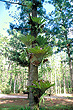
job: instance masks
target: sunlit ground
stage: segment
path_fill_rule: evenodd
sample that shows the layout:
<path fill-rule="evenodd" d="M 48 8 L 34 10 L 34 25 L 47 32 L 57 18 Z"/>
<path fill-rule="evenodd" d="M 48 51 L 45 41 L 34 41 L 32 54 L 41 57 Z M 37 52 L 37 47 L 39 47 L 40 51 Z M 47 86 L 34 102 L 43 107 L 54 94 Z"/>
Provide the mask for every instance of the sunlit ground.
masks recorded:
<path fill-rule="evenodd" d="M 39 109 L 42 110 L 73 110 L 73 95 L 71 94 L 58 94 L 54 96 L 56 98 L 47 98 L 49 97 L 45 98 L 44 104 L 43 101 L 40 106 L 41 107 L 45 109 Z M 0 98 L 0 107 L 5 109 L 8 110 L 10 110 L 6 108 L 10 108 L 12 110 L 22 110 L 20 109 L 19 108 L 23 107 L 24 108 L 26 105 L 28 108 L 29 104 L 29 101 L 27 97 L 27 99 L 25 98 L 26 99 L 22 98 L 4 98 L 6 99 Z M 0 94 L 1 97 L 2 95 L 2 97 L 7 95 L 5 94 Z M 30 109 L 26 109 L 24 110 L 29 110 Z M 14 95 L 9 95 L 12 96 Z M 9 96 L 8 94 L 7 96 Z M 60 98 L 61 97 L 63 98 Z M 23 109 L 22 109 L 23 110 L 25 109 Z"/>
<path fill-rule="evenodd" d="M 56 94 L 56 96 L 57 96 L 64 97 L 62 96 L 67 97 L 73 97 L 73 94 Z"/>

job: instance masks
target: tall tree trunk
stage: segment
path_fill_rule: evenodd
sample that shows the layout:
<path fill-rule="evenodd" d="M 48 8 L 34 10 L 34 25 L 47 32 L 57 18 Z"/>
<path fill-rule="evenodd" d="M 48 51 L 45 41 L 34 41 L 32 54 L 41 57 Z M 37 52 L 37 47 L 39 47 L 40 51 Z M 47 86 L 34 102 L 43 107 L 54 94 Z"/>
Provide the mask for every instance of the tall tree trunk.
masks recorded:
<path fill-rule="evenodd" d="M 61 93 L 61 80 L 60 82 L 60 95 Z"/>
<path fill-rule="evenodd" d="M 69 46 L 67 46 L 67 50 L 69 59 L 69 63 L 70 75 L 71 83 L 72 93 L 73 91 L 73 75 L 72 64 L 70 56 L 70 53 Z"/>
<path fill-rule="evenodd" d="M 38 66 L 34 66 L 31 62 L 30 64 L 30 72 L 29 81 L 31 86 L 32 84 L 32 83 L 35 79 L 37 82 L 38 78 Z M 32 92 L 32 88 L 30 88 L 29 93 L 29 105 L 31 108 L 31 110 L 34 109 L 35 104 L 36 106 L 36 101 L 35 100 Z"/>
<path fill-rule="evenodd" d="M 51 87 L 51 94 L 53 94 L 53 87 Z M 51 73 L 51 85 L 52 83 L 52 71 Z"/>
<path fill-rule="evenodd" d="M 55 71 L 55 91 L 57 95 L 57 79 L 56 72 L 56 68 Z"/>
<path fill-rule="evenodd" d="M 25 70 L 24 79 L 24 91 L 26 88 L 26 72 Z"/>
<path fill-rule="evenodd" d="M 65 68 L 64 70 L 65 66 L 63 68 L 64 63 L 65 62 L 61 62 L 61 69 L 63 74 L 63 78 L 64 90 L 64 94 L 66 94 L 66 90 L 65 79 Z M 62 57 L 61 56 L 61 61 L 62 61 Z"/>
<path fill-rule="evenodd" d="M 18 89 L 18 93 L 20 93 L 21 83 L 20 77 L 20 73 L 18 73 L 17 84 L 18 85 L 19 85 Z"/>
<path fill-rule="evenodd" d="M 10 73 L 10 90 L 11 92 L 12 82 L 12 77 L 13 73 Z"/>
<path fill-rule="evenodd" d="M 7 78 L 8 80 L 9 73 L 8 72 L 10 68 L 11 64 L 11 63 L 10 61 L 8 68 L 7 74 Z"/>
<path fill-rule="evenodd" d="M 66 94 L 66 90 L 65 79 L 65 74 L 63 70 L 63 78 L 64 90 L 64 94 Z"/>
<path fill-rule="evenodd" d="M 66 69 L 65 74 L 66 72 L 66 85 L 67 91 L 69 94 L 69 84 L 68 80 L 69 82 L 68 76 L 67 67 L 65 67 Z"/>
<path fill-rule="evenodd" d="M 29 80 L 30 76 L 30 66 L 28 66 L 28 79 L 27 86 L 31 85 L 30 84 Z"/>
<path fill-rule="evenodd" d="M 13 73 L 11 72 L 10 75 L 10 92 L 12 89 L 11 90 L 12 87 L 12 79 Z M 13 66 L 12 66 L 11 65 L 11 71 L 14 71 L 13 70 Z M 13 62 L 12 64 L 13 65 Z"/>
<path fill-rule="evenodd" d="M 66 84 L 67 88 L 67 92 L 69 93 L 69 86 L 68 79 L 69 81 L 68 77 L 68 75 L 66 79 L 67 85 Z"/>
<path fill-rule="evenodd" d="M 19 72 L 17 77 L 17 85 L 19 85 L 18 90 L 18 92 L 20 92 L 21 84 L 21 79 L 20 81 L 21 73 Z M 21 67 L 19 65 L 19 71 L 21 70 Z"/>
<path fill-rule="evenodd" d="M 59 74 L 59 91 L 61 95 L 61 76 Z M 61 75 L 61 72 L 60 73 Z"/>
<path fill-rule="evenodd" d="M 50 73 L 51 74 L 48 70 L 48 81 L 51 82 L 51 81 L 50 75 L 51 77 Z M 51 88 L 48 89 L 49 94 L 51 94 Z"/>
<path fill-rule="evenodd" d="M 16 81 L 17 77 L 16 79 L 17 76 L 15 74 L 14 83 L 14 92 L 15 94 L 16 85 Z"/>
<path fill-rule="evenodd" d="M 58 95 L 59 93 L 59 85 L 58 87 Z"/>
<path fill-rule="evenodd" d="M 73 75 L 72 64 L 70 55 L 70 51 L 69 46 L 71 45 L 67 44 L 67 52 L 69 59 L 69 63 L 70 75 L 71 83 L 72 93 L 73 91 Z M 67 35 L 65 35 L 66 41 L 68 40 Z"/>
<path fill-rule="evenodd" d="M 33 65 L 32 63 L 32 59 L 30 59 L 30 64 L 29 77 L 29 81 L 30 83 L 28 84 L 32 85 L 32 83 L 35 79 L 37 82 L 38 78 L 38 66 Z M 30 88 L 29 93 L 29 105 L 31 109 L 31 110 L 34 109 L 34 108 L 36 104 L 36 99 L 35 101 L 34 96 L 32 92 L 32 88 Z M 33 7 L 32 8 L 32 17 L 37 17 L 37 7 L 36 4 L 35 6 L 36 2 L 35 0 L 32 0 Z M 36 31 L 32 30 L 32 28 L 35 28 L 32 23 L 31 30 L 31 35 L 35 37 L 35 39 L 37 35 Z M 35 44 L 31 46 L 33 47 L 34 48 L 35 48 Z"/>

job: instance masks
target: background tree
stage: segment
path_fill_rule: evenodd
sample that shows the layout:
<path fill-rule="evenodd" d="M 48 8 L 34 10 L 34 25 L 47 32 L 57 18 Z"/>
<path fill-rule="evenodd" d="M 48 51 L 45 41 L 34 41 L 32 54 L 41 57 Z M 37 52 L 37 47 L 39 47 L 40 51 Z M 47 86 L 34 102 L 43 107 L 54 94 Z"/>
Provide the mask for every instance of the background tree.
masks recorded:
<path fill-rule="evenodd" d="M 8 30 L 9 34 L 12 34 L 13 36 L 11 37 L 10 42 L 7 44 L 11 46 L 10 49 L 8 48 L 8 52 L 9 52 L 8 57 L 10 60 L 12 60 L 18 63 L 17 64 L 21 64 L 22 66 L 27 66 L 29 68 L 29 83 L 31 87 L 33 80 L 38 80 L 38 67 L 41 63 L 43 59 L 43 62 L 47 61 L 47 59 L 44 58 L 47 57 L 52 54 L 51 48 L 50 45 L 53 46 L 53 44 L 56 44 L 56 46 L 60 47 L 58 48 L 59 51 L 59 48 L 60 48 L 61 51 L 63 49 L 62 44 L 64 47 L 67 46 L 64 44 L 64 42 L 67 42 L 65 38 L 66 37 L 65 35 L 67 35 L 67 34 L 65 34 L 66 31 L 68 33 L 68 31 L 67 30 L 64 30 L 64 28 L 66 29 L 69 29 L 67 24 L 67 27 L 64 27 L 64 26 L 60 26 L 63 25 L 65 22 L 63 22 L 66 19 L 64 18 L 64 20 L 63 20 L 63 16 L 65 16 L 63 14 L 65 14 L 65 13 L 62 13 L 62 11 L 64 9 L 60 10 L 60 13 L 57 14 L 58 10 L 60 6 L 59 5 L 58 2 L 55 2 L 53 1 L 52 4 L 54 4 L 55 7 L 57 8 L 55 10 L 56 13 L 53 13 L 52 11 L 51 16 L 52 16 L 52 14 L 57 14 L 58 14 L 53 16 L 51 20 L 51 17 L 48 18 L 49 19 L 49 22 L 47 22 L 47 24 L 45 25 L 47 19 L 47 17 L 45 16 L 45 12 L 42 10 L 43 8 L 42 8 L 42 2 L 41 1 L 38 1 L 36 0 L 35 2 L 34 0 L 30 1 L 30 0 L 27 1 L 25 0 L 26 1 L 21 3 L 21 6 L 17 8 L 20 9 L 21 11 L 20 11 L 20 16 L 19 16 L 19 19 L 17 19 L 19 22 L 18 26 L 17 24 L 13 24 L 12 23 L 10 25 L 11 30 Z M 55 81 L 57 80 L 57 85 L 56 86 L 60 86 L 60 83 L 61 81 L 59 82 L 59 80 L 58 80 L 61 77 L 59 73 L 61 71 L 57 68 L 58 71 L 58 74 L 54 74 L 54 69 L 53 69 L 54 64 L 51 66 L 52 69 L 51 69 L 51 73 L 50 73 L 51 76 L 50 77 L 51 78 L 51 83 L 53 81 L 54 77 L 56 77 L 58 75 L 57 79 Z M 30 99 L 30 106 L 31 106 L 31 110 L 34 106 L 37 103 L 35 102 L 34 96 L 30 87 L 30 89 L 29 99 Z M 48 27 L 48 23 L 49 25 L 51 24 L 51 31 L 48 29 L 49 27 Z M 54 40 L 55 40 L 55 35 L 57 39 L 57 41 L 54 43 Z M 46 73 L 48 71 L 48 68 L 47 69 L 45 69 L 45 71 L 44 71 L 45 73 L 48 74 Z M 61 35 L 63 34 L 63 38 L 61 38 Z M 60 14 L 61 14 L 61 16 L 62 18 L 60 19 Z M 69 18 L 68 18 L 69 21 L 68 21 L 68 24 L 70 21 Z M 51 35 L 50 34 L 48 34 L 49 31 L 51 33 Z M 58 1 L 62 3 L 63 1 Z M 63 5 L 65 4 L 65 2 L 67 3 L 66 0 Z M 68 41 L 72 41 L 69 39 Z M 52 27 L 53 24 L 55 25 Z M 44 78 L 45 74 L 43 75 Z M 56 17 L 54 18 L 54 16 L 56 16 Z M 48 67 L 45 65 L 45 67 Z M 58 92 L 59 92 L 59 89 L 58 89 Z M 54 37 L 52 38 L 53 35 Z M 65 11 L 67 13 L 67 11 Z M 42 12 L 41 14 L 40 12 Z M 59 16 L 57 16 L 59 14 Z M 59 17 L 59 19 L 57 17 Z M 26 23 L 24 24 L 24 22 Z M 65 41 L 63 42 L 63 40 Z M 21 41 L 23 42 L 21 43 Z M 42 70 L 44 69 L 42 68 Z M 20 30 L 20 33 L 19 30 Z M 63 6 L 62 7 L 63 8 Z"/>
<path fill-rule="evenodd" d="M 25 45 L 27 47 L 26 52 L 28 57 L 29 63 L 29 84 L 32 85 L 32 83 L 35 79 L 37 82 L 38 78 L 38 67 L 44 57 L 47 57 L 47 55 L 51 55 L 52 53 L 51 47 L 49 46 L 48 45 L 48 41 L 47 37 L 44 36 L 40 34 L 39 36 L 39 33 L 43 33 L 43 29 L 45 24 L 43 23 L 45 22 L 44 18 L 40 16 L 39 18 L 39 14 L 37 10 L 38 8 L 42 8 L 42 4 L 41 1 L 33 0 L 32 1 L 28 1 L 22 2 L 22 4 L 21 9 L 23 5 L 26 5 L 25 13 L 26 12 L 29 10 L 29 12 L 24 14 L 28 18 L 27 25 L 30 27 L 29 34 L 24 35 L 26 36 L 20 34 L 20 39 Z M 36 103 L 35 98 L 34 100 L 34 96 L 30 87 L 29 94 L 29 103 L 31 107 L 31 109 L 34 108 L 34 107 Z M 10 25 L 12 29 L 15 28 L 13 29 L 17 29 L 19 28 Z M 14 47 L 13 49 L 16 51 Z M 24 53 L 23 56 L 21 57 L 24 57 Z M 38 14 L 38 18 L 37 16 Z M 40 42 L 41 40 L 41 44 Z M 13 57 L 15 57 L 14 55 Z"/>
<path fill-rule="evenodd" d="M 73 81 L 72 76 L 73 78 L 72 65 L 72 40 L 73 40 L 70 36 L 69 31 L 72 26 L 72 7 L 71 2 L 68 1 L 70 0 L 66 0 L 56 1 L 52 0 L 51 2 L 49 0 L 49 3 L 51 3 L 55 6 L 55 12 L 54 10 L 51 14 L 50 12 L 49 20 L 48 24 L 52 25 L 51 26 L 51 31 L 50 31 L 52 35 L 56 35 L 57 41 L 57 43 L 55 44 L 58 48 L 56 52 L 56 53 L 61 51 L 65 51 L 67 53 L 68 57 L 66 60 L 68 62 L 70 70 L 71 81 L 72 89 L 73 87 Z"/>

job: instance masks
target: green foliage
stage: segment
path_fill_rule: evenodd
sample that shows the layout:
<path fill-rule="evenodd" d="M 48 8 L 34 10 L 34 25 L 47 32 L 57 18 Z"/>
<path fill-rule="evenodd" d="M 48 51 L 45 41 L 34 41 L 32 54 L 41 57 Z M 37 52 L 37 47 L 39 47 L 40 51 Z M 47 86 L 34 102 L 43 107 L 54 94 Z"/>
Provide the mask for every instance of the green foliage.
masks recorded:
<path fill-rule="evenodd" d="M 31 15 L 28 23 L 29 24 L 33 27 L 31 28 L 32 32 L 35 32 L 36 34 L 44 32 L 43 31 L 43 30 L 45 23 L 46 20 L 41 17 L 31 17 Z"/>
<path fill-rule="evenodd" d="M 21 36 L 20 40 L 28 47 L 30 47 L 32 43 L 32 41 L 36 40 L 35 39 L 35 37 L 30 35 L 24 36 L 26 35 L 19 35 Z"/>
<path fill-rule="evenodd" d="M 46 20 L 40 17 L 33 17 L 31 18 L 33 22 L 40 24 L 39 25 L 43 24 Z"/>
<path fill-rule="evenodd" d="M 51 31 L 50 31 L 52 35 L 56 36 L 56 37 L 58 40 L 56 44 L 56 47 L 58 47 L 56 52 L 55 50 L 55 54 L 56 53 L 63 51 L 66 52 L 69 58 L 69 61 L 68 59 L 64 61 L 67 62 L 71 61 L 72 62 L 71 60 L 72 56 L 71 52 L 72 48 L 72 37 L 70 37 L 70 33 L 72 33 L 72 29 L 71 31 L 73 22 L 72 17 L 72 3 L 68 0 L 57 0 L 59 1 L 52 0 L 52 3 L 55 7 L 55 9 L 53 13 L 49 13 L 52 15 L 48 17 L 50 18 L 48 19 L 50 19 L 48 23 L 51 27 Z"/>
<path fill-rule="evenodd" d="M 7 83 L 5 86 L 3 84 L 1 89 L 2 91 L 2 93 L 6 94 L 10 94 L 11 90 L 10 91 L 10 87 Z M 3 88 L 3 86 L 4 86 L 4 87 Z"/>
<path fill-rule="evenodd" d="M 40 36 L 37 36 L 36 40 L 38 44 L 40 47 L 45 47 L 43 46 L 47 45 L 47 38 L 43 37 L 45 36 L 38 35 Z"/>
<path fill-rule="evenodd" d="M 27 56 L 26 50 L 24 50 L 19 57 L 21 60 L 22 61 L 28 61 Z"/>
<path fill-rule="evenodd" d="M 32 85 L 27 87 L 30 88 L 30 87 L 34 89 L 32 89 L 34 96 L 37 95 L 38 95 L 39 98 L 44 94 L 46 90 L 52 86 L 56 85 L 54 84 L 52 84 L 48 81 L 41 80 L 39 81 L 33 81 Z"/>
<path fill-rule="evenodd" d="M 49 67 L 47 67 L 48 72 L 52 71 L 51 70 L 51 68 Z"/>
<path fill-rule="evenodd" d="M 48 95 L 46 94 L 48 93 L 45 93 L 40 97 L 39 106 L 43 100 L 43 104 L 45 101 L 44 96 Z"/>
<path fill-rule="evenodd" d="M 32 6 L 32 2 L 30 1 L 25 1 L 25 5 L 26 4 L 28 9 L 31 9 Z"/>
<path fill-rule="evenodd" d="M 34 48 L 28 49 L 29 52 L 32 53 L 37 57 L 49 55 L 53 54 L 52 53 L 52 48 L 50 46 L 46 47 L 46 46 L 43 48 L 39 47 L 41 46 L 37 46 Z"/>
<path fill-rule="evenodd" d="M 40 46 L 36 46 L 35 48 L 28 49 L 28 52 L 31 53 L 32 53 L 32 59 L 31 57 L 32 61 L 30 62 L 34 63 L 32 64 L 37 66 L 41 63 L 42 59 L 50 55 L 52 55 L 52 48 L 50 46 L 46 47 L 46 45 L 44 48 L 40 48 Z"/>

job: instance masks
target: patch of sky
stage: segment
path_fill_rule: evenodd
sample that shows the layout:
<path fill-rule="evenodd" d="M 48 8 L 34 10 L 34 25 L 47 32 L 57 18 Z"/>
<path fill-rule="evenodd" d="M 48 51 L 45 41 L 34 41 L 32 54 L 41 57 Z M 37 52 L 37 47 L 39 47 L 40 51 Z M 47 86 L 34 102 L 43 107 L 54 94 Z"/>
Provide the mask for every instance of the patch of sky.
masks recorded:
<path fill-rule="evenodd" d="M 46 14 L 47 14 L 55 9 L 54 6 L 48 3 L 43 3 L 43 6 L 46 10 Z"/>
<path fill-rule="evenodd" d="M 18 5 L 13 4 L 12 6 L 12 3 L 9 10 L 6 9 L 6 7 L 5 3 L 0 1 L 0 11 L 1 9 L 0 14 L 0 34 L 4 35 L 4 36 L 8 35 L 6 31 L 7 31 L 8 28 L 9 30 L 9 24 L 10 22 L 14 22 L 14 18 L 13 17 L 17 12 L 15 14 L 15 12 L 17 9 Z M 46 14 L 47 14 L 52 11 L 54 10 L 54 6 L 48 3 L 43 3 L 43 6 L 46 10 Z M 18 21 L 15 20 L 15 23 L 16 21 L 18 25 Z M 11 14 L 9 17 L 10 12 Z M 15 15 L 18 16 L 18 15 L 19 14 Z"/>
<path fill-rule="evenodd" d="M 13 17 L 17 9 L 17 6 L 13 4 L 14 5 L 11 5 L 9 10 L 7 9 L 6 8 L 6 4 L 5 3 L 0 1 L 0 11 L 1 9 L 0 14 L 0 34 L 5 36 L 9 34 L 7 34 L 7 29 L 9 29 L 9 24 L 10 22 L 14 22 L 14 18 Z M 10 14 L 11 14 L 11 15 L 10 16 Z M 15 22 L 16 22 L 16 21 L 15 20 Z"/>

